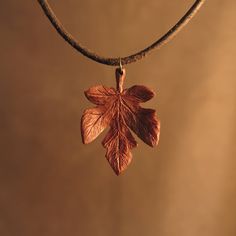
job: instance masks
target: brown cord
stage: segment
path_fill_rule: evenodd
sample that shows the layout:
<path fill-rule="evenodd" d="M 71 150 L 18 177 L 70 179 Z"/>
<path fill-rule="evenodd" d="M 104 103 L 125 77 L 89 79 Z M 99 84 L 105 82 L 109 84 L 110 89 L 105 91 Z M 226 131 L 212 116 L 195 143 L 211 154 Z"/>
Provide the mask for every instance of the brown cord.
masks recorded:
<path fill-rule="evenodd" d="M 121 58 L 120 57 L 116 58 L 108 58 L 100 56 L 81 45 L 64 27 L 55 14 L 49 4 L 47 0 L 38 0 L 38 1 L 47 17 L 60 35 L 73 47 L 85 56 L 99 63 L 112 66 L 119 66 L 120 64 L 124 65 L 135 62 L 142 59 L 154 49 L 158 49 L 162 46 L 168 42 L 188 23 L 193 17 L 201 7 L 205 0 L 196 0 L 195 2 L 187 12 L 169 31 L 156 41 L 152 44 L 146 48 L 132 55 Z"/>

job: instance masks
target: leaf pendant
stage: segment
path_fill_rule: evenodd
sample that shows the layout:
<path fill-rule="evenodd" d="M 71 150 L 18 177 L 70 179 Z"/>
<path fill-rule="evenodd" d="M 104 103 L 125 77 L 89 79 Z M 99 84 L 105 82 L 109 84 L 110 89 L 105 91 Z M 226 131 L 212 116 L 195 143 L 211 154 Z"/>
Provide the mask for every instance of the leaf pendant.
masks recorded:
<path fill-rule="evenodd" d="M 86 109 L 84 112 L 81 121 L 81 130 L 82 140 L 84 144 L 88 144 L 98 137 L 109 125 L 110 129 L 102 142 L 103 147 L 106 148 L 106 157 L 112 168 L 117 175 L 127 168 L 132 159 L 131 149 L 137 146 L 137 144 L 131 132 L 132 131 L 145 143 L 152 147 L 158 144 L 160 131 L 160 122 L 157 117 L 155 110 L 151 109 L 142 108 L 139 104 L 147 101 L 154 97 L 154 92 L 145 86 L 135 85 L 127 89 L 123 89 L 123 85 L 126 74 L 125 69 L 117 68 L 116 71 L 116 80 L 117 88 L 108 88 L 102 85 L 92 87 L 85 91 L 85 95 L 90 102 L 94 103 L 97 107 Z"/>

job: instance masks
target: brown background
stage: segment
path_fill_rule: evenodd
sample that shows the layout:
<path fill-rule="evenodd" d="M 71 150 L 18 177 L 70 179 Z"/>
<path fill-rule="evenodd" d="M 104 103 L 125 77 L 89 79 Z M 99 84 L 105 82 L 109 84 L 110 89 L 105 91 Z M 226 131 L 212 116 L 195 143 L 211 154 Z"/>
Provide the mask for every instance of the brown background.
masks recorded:
<path fill-rule="evenodd" d="M 7 236 L 112 236 L 157 236 L 236 236 L 236 99 L 235 39 L 236 2 L 232 0 L 220 0 L 208 1 L 190 24 L 169 44 L 141 62 L 126 67 L 128 75 L 126 85 L 143 84 L 152 88 L 159 94 L 145 106 L 157 109 L 161 122 L 161 140 L 158 148 L 152 149 L 145 145 L 139 139 L 139 147 L 133 151 L 134 157 L 132 164 L 124 174 L 119 177 L 115 176 L 104 157 L 105 152 L 100 143 L 104 134 L 92 144 L 85 146 L 81 144 L 80 129 L 80 118 L 84 109 L 92 105 L 84 98 L 83 91 L 95 84 L 114 85 L 114 68 L 95 63 L 81 56 L 61 39 L 49 23 L 36 1 L 2 0 L 0 4 L 0 39 L 1 43 L 0 84 L 0 236 Z M 183 14 L 193 1 L 135 0 L 72 0 L 62 1 L 50 0 L 54 9 L 67 28 L 85 45 L 101 54 L 108 56 L 124 56 L 146 46 L 164 33 Z"/>

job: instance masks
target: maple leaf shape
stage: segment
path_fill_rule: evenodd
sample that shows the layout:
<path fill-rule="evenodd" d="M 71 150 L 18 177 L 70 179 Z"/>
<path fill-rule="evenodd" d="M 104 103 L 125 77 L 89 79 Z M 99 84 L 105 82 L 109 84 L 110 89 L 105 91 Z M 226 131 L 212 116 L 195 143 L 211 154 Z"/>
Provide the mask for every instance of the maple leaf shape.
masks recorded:
<path fill-rule="evenodd" d="M 126 69 L 116 69 L 117 89 L 107 87 L 100 85 L 92 87 L 85 91 L 85 95 L 89 101 L 97 105 L 96 107 L 87 109 L 84 112 L 81 121 L 81 128 L 82 140 L 84 144 L 88 144 L 98 137 L 109 125 L 110 129 L 102 142 L 103 145 L 106 150 L 106 158 L 117 175 L 127 168 L 132 159 L 131 149 L 137 146 L 137 143 L 129 129 L 130 129 L 142 140 L 147 144 L 152 147 L 158 144 L 160 131 L 160 123 L 156 115 L 156 111 L 152 109 L 142 108 L 139 104 L 147 101 L 154 97 L 154 92 L 144 86 L 138 85 L 133 86 L 127 89 L 123 90 L 123 83 L 126 75 L 125 70 Z"/>

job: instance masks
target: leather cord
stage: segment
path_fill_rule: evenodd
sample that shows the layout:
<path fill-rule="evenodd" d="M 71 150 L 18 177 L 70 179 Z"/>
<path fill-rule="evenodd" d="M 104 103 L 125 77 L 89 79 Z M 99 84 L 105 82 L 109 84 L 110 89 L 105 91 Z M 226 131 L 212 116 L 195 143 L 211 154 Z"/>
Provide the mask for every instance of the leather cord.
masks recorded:
<path fill-rule="evenodd" d="M 38 0 L 38 1 L 42 8 L 45 14 L 48 18 L 54 27 L 64 40 L 65 40 L 74 48 L 86 57 L 91 59 L 99 63 L 112 66 L 116 66 L 130 64 L 142 59 L 155 49 L 159 49 L 173 38 L 193 17 L 198 11 L 205 1 L 206 0 L 196 0 L 194 3 L 181 19 L 166 33 L 162 36 L 156 41 L 149 46 L 142 50 L 138 52 L 128 56 L 120 58 L 121 57 L 114 58 L 110 58 L 104 57 L 99 55 L 87 48 L 83 46 L 68 32 L 60 21 L 55 14 L 49 4 L 47 0 Z"/>

